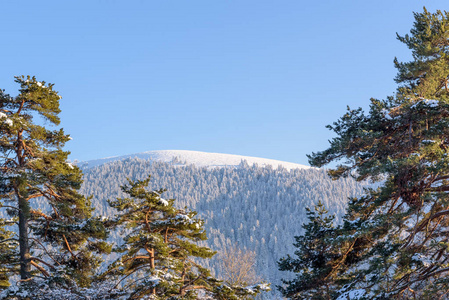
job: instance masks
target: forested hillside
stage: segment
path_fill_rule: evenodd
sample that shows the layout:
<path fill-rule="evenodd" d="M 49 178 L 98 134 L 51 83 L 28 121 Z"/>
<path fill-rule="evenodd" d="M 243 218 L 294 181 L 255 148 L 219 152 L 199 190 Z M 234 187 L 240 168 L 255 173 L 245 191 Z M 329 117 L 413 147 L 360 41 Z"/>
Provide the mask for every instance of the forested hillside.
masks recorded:
<path fill-rule="evenodd" d="M 166 188 L 163 198 L 176 198 L 179 206 L 185 206 L 198 212 L 200 217 L 205 218 L 208 237 L 207 244 L 214 250 L 219 251 L 227 246 L 237 243 L 239 247 L 257 251 L 257 270 L 264 280 L 277 284 L 282 276 L 278 270 L 276 261 L 281 257 L 293 251 L 293 236 L 301 234 L 301 224 L 306 220 L 305 207 L 311 207 L 320 200 L 338 217 L 344 213 L 347 198 L 362 193 L 362 186 L 351 179 L 331 180 L 323 169 L 296 169 L 288 170 L 280 168 L 250 166 L 244 161 L 238 167 L 224 168 L 209 168 L 192 165 L 180 165 L 178 161 L 168 162 L 161 162 L 132 158 L 84 169 L 84 183 L 80 191 L 86 195 L 92 195 L 97 214 L 110 217 L 113 213 L 106 200 L 124 196 L 119 187 L 126 183 L 126 179 L 139 180 L 151 175 L 150 189 Z M 216 259 L 212 259 L 210 266 L 219 275 Z"/>

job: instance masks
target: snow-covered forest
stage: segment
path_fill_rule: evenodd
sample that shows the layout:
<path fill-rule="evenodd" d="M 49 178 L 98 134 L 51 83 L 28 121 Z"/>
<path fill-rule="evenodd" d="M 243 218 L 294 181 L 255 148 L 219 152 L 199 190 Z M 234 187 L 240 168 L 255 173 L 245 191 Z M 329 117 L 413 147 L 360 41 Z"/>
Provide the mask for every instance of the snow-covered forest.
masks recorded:
<path fill-rule="evenodd" d="M 196 167 L 195 165 L 182 165 L 175 159 L 172 163 L 130 158 L 82 170 L 85 180 L 80 192 L 93 196 L 93 203 L 96 209 L 95 214 L 103 216 L 112 216 L 114 212 L 107 204 L 106 200 L 124 196 L 119 187 L 126 183 L 126 178 L 134 179 L 143 179 L 151 174 L 150 189 L 167 188 L 164 198 L 176 198 L 178 207 L 186 206 L 198 212 L 205 221 L 208 235 L 207 244 L 214 250 L 219 251 L 227 246 L 237 243 L 239 247 L 256 251 L 257 257 L 257 272 L 267 281 L 274 285 L 280 283 L 279 278 L 287 276 L 278 271 L 277 262 L 281 257 L 293 252 L 293 236 L 303 233 L 301 226 L 305 219 L 305 207 L 313 207 L 320 199 L 337 217 L 343 214 L 346 206 L 347 198 L 362 194 L 363 186 L 351 179 L 332 181 L 323 169 L 296 169 L 288 170 L 281 168 L 250 166 L 244 161 L 239 167 L 219 168 Z M 218 273 L 217 258 L 204 262 Z"/>

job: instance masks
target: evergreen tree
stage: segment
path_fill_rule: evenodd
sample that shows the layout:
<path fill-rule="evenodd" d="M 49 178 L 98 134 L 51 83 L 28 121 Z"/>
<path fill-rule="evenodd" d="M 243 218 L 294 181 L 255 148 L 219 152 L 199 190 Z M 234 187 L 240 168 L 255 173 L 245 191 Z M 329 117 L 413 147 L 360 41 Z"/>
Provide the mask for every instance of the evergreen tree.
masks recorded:
<path fill-rule="evenodd" d="M 15 251 L 17 247 L 17 242 L 14 237 L 14 233 L 4 228 L 7 226 L 10 226 L 14 224 L 14 220 L 7 220 L 3 218 L 0 218 L 0 262 L 2 263 L 0 266 L 0 290 L 6 288 L 10 286 L 9 277 L 17 273 L 17 259 Z"/>
<path fill-rule="evenodd" d="M 415 22 L 410 34 L 397 38 L 412 50 L 413 58 L 411 62 L 400 63 L 395 59 L 398 74 L 396 80 L 399 85 L 397 94 L 384 100 L 372 99 L 369 112 L 365 113 L 362 109 L 350 110 L 329 128 L 337 134 L 327 150 L 313 154 L 309 157 L 312 165 L 321 166 L 331 162 L 339 162 L 338 166 L 329 172 L 334 179 L 352 175 L 359 180 L 379 181 L 380 188 L 367 189 L 365 196 L 350 201 L 344 223 L 340 228 L 339 248 L 344 248 L 339 263 L 333 265 L 333 272 L 338 273 L 342 283 L 346 280 L 346 284 L 335 290 L 341 299 L 408 299 L 416 297 L 431 299 L 446 297 L 449 291 L 449 133 L 449 93 L 447 84 L 449 76 L 449 12 L 429 13 L 425 8 L 423 13 L 415 13 Z"/>
<path fill-rule="evenodd" d="M 202 294 L 220 299 L 245 299 L 247 295 L 255 295 L 261 290 L 262 286 L 255 286 L 251 289 L 227 287 L 211 276 L 209 271 L 198 263 L 199 259 L 209 259 L 216 253 L 206 247 L 197 246 L 196 242 L 206 240 L 206 233 L 204 229 L 204 221 L 196 217 L 196 212 L 185 209 L 178 209 L 174 207 L 174 199 L 166 200 L 160 197 L 164 190 L 152 191 L 146 191 L 150 178 L 135 182 L 131 181 L 121 189 L 130 197 L 110 201 L 110 205 L 117 209 L 118 213 L 114 219 L 110 221 L 110 226 L 130 232 L 124 237 L 124 243 L 114 250 L 121 255 L 116 261 L 111 264 L 104 277 L 114 277 L 118 279 L 117 286 L 122 285 L 125 291 L 130 291 L 128 299 L 197 299 Z"/>
<path fill-rule="evenodd" d="M 19 96 L 13 97 L 0 90 L 0 200 L 1 206 L 8 206 L 11 217 L 18 219 L 18 236 L 13 238 L 19 243 L 18 259 L 14 261 L 2 248 L 0 265 L 14 271 L 9 266 L 16 262 L 20 265 L 19 272 L 22 285 L 30 286 L 40 277 L 46 278 L 48 283 L 70 284 L 73 280 L 82 287 L 90 284 L 90 277 L 100 262 L 100 258 L 95 256 L 95 252 L 102 253 L 108 250 L 108 245 L 103 240 L 106 236 L 106 231 L 100 220 L 91 217 L 92 211 L 90 200 L 78 193 L 82 180 L 82 174 L 79 168 L 67 161 L 69 152 L 61 150 L 65 143 L 71 139 L 62 129 L 48 129 L 49 125 L 55 127 L 60 124 L 59 113 L 59 102 L 61 98 L 53 89 L 53 85 L 38 81 L 34 78 L 21 76 L 14 80 L 20 85 Z M 36 199 L 45 204 L 43 209 L 39 209 L 33 205 Z M 12 237 L 3 235 L 0 241 L 0 245 Z M 23 293 L 14 289 L 10 296 L 17 292 Z M 30 291 L 36 290 L 31 286 Z"/>
<path fill-rule="evenodd" d="M 302 225 L 305 231 L 303 235 L 294 237 L 296 241 L 294 245 L 297 249 L 294 258 L 289 255 L 278 262 L 280 270 L 292 272 L 296 274 L 296 278 L 289 280 L 282 280 L 284 286 L 277 286 L 283 296 L 292 299 L 332 299 L 333 271 L 332 264 L 338 256 L 333 248 L 334 240 L 336 237 L 336 232 L 334 226 L 334 216 L 327 216 L 328 212 L 320 201 L 313 210 L 306 208 L 308 218 L 309 222 Z"/>

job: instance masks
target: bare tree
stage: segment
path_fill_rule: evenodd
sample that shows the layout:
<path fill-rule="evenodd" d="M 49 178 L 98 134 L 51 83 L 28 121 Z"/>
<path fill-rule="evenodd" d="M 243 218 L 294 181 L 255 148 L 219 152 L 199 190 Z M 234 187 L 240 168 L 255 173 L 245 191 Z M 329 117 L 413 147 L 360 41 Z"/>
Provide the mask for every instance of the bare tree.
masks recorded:
<path fill-rule="evenodd" d="M 255 268 L 256 260 L 256 252 L 239 248 L 237 244 L 235 244 L 227 247 L 219 253 L 221 277 L 228 284 L 232 286 L 242 286 L 260 283 L 262 279 L 256 272 Z"/>

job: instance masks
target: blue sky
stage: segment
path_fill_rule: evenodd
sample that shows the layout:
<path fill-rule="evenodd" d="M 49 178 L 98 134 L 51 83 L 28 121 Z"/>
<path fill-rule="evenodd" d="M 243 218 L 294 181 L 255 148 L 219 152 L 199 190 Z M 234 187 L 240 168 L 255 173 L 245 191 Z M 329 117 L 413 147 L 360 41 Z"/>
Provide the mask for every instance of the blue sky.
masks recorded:
<path fill-rule="evenodd" d="M 37 79 L 53 83 L 62 96 L 62 127 L 74 138 L 65 147 L 72 152 L 71 159 L 85 160 L 155 150 L 172 149 L 227 153 L 276 159 L 307 164 L 306 154 L 325 149 L 333 134 L 324 127 L 336 120 L 345 112 L 346 106 L 367 107 L 370 97 L 383 98 L 395 92 L 393 59 L 410 60 L 410 52 L 396 38 L 396 32 L 402 35 L 409 32 L 413 22 L 413 11 L 422 11 L 424 1 L 249 1 L 120 1 L 116 0 L 64 1 L 2 1 L 0 64 L 0 87 L 13 95 L 17 94 L 17 86 L 13 81 L 14 75 L 35 75 Z M 448 1 L 428 1 L 427 7 L 430 11 L 449 9 Z"/>

